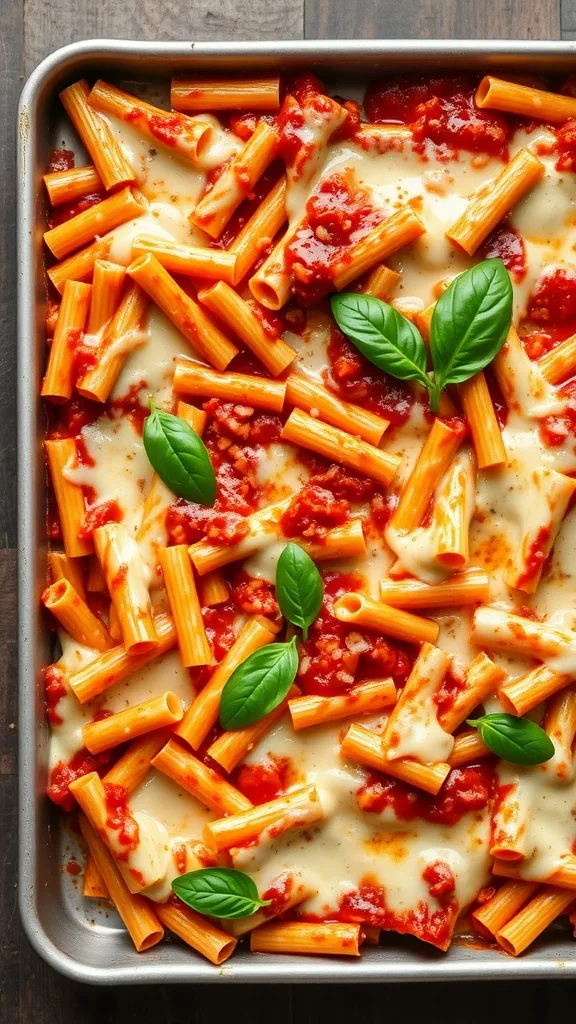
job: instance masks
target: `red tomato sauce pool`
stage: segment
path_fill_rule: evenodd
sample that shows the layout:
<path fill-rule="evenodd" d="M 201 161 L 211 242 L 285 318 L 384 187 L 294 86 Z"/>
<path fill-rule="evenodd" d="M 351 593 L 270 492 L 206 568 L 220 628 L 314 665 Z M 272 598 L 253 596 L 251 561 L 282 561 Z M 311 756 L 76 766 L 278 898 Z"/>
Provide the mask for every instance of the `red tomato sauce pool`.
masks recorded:
<path fill-rule="evenodd" d="M 67 811 L 71 811 L 75 805 L 75 801 L 69 790 L 69 785 L 78 778 L 97 770 L 110 762 L 112 756 L 111 752 L 107 751 L 97 755 L 90 754 L 86 748 L 82 748 L 68 762 L 60 761 L 55 765 L 50 774 L 47 794 L 52 801 Z"/>
<path fill-rule="evenodd" d="M 333 289 L 334 277 L 338 267 L 345 263 L 348 249 L 367 234 L 384 219 L 383 211 L 375 206 L 368 190 L 355 183 L 352 171 L 336 173 L 323 180 L 306 204 L 306 220 L 288 247 L 287 254 L 287 263 L 292 275 L 294 295 L 305 306 L 317 301 Z"/>
<path fill-rule="evenodd" d="M 296 681 L 304 693 L 325 696 L 346 693 L 355 682 L 371 678 L 383 678 L 390 675 L 398 682 L 403 683 L 409 674 L 412 658 L 406 647 L 372 631 L 363 632 L 358 629 L 336 619 L 332 612 L 335 601 L 345 593 L 361 590 L 365 581 L 359 573 L 323 572 L 324 596 L 322 608 L 317 618 L 310 628 L 308 639 L 301 647 L 300 665 Z"/>
<path fill-rule="evenodd" d="M 495 784 L 494 766 L 490 761 L 481 764 L 459 768 L 453 768 L 436 796 L 422 792 L 400 781 L 378 773 L 371 773 L 367 780 L 357 793 L 357 801 L 362 810 L 380 814 L 387 808 L 392 809 L 399 820 L 408 821 L 420 818 L 435 824 L 453 826 L 466 814 L 472 811 L 479 811 L 486 807 L 492 796 Z"/>
<path fill-rule="evenodd" d="M 393 123 L 409 125 L 418 144 L 428 139 L 440 146 L 505 157 L 510 131 L 509 123 L 502 114 L 477 108 L 473 100 L 477 81 L 466 76 L 402 76 L 371 85 L 366 94 L 365 108 L 368 121 L 376 123 Z"/>
<path fill-rule="evenodd" d="M 521 234 L 509 224 L 503 222 L 496 227 L 485 240 L 479 250 L 479 256 L 483 259 L 499 258 L 504 264 L 517 283 L 521 282 L 525 276 L 527 270 L 525 245 Z"/>
<path fill-rule="evenodd" d="M 279 757 L 269 754 L 263 762 L 241 765 L 235 774 L 234 782 L 237 788 L 255 805 L 268 802 L 282 795 L 292 783 L 294 774 L 290 759 L 286 757 Z"/>

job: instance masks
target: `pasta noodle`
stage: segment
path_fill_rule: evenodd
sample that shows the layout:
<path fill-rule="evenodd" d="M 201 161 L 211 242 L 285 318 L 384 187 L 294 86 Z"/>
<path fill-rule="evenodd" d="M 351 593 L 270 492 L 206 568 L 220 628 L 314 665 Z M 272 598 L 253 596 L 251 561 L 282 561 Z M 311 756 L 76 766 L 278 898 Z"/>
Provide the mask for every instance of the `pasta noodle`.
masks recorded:
<path fill-rule="evenodd" d="M 132 125 L 145 135 L 154 143 L 160 142 L 167 145 L 181 156 L 196 163 L 213 142 L 214 128 L 209 120 L 204 121 L 199 118 L 190 118 L 163 110 L 120 90 L 106 82 L 98 79 L 89 94 L 88 101 L 92 108 L 102 113 L 114 116 Z"/>
<path fill-rule="evenodd" d="M 280 79 L 276 77 L 248 79 L 181 77 L 176 76 L 172 80 L 170 102 L 173 109 L 188 113 L 197 111 L 238 109 L 255 110 L 277 110 L 279 106 Z"/>
<path fill-rule="evenodd" d="M 266 329 L 250 304 L 243 299 L 222 280 L 215 285 L 200 292 L 198 296 L 200 301 L 224 322 L 229 329 L 253 352 L 273 376 L 277 376 L 289 366 L 297 354 L 282 339 Z"/>
<path fill-rule="evenodd" d="M 107 121 L 92 109 L 88 103 L 89 89 L 86 80 L 81 80 L 61 91 L 60 96 L 63 105 L 91 158 L 106 191 L 123 184 L 131 184 L 135 182 L 135 174 L 122 148 L 117 142 Z"/>
<path fill-rule="evenodd" d="M 237 353 L 237 348 L 205 314 L 200 306 L 191 298 L 184 291 L 161 265 L 152 253 L 138 258 L 128 267 L 127 274 L 137 282 L 187 339 L 197 354 L 219 370 L 223 370 Z"/>
<path fill-rule="evenodd" d="M 470 255 L 474 254 L 478 247 L 498 223 L 515 205 L 540 179 L 544 173 L 544 164 L 527 149 L 521 149 L 491 183 L 479 194 L 471 199 L 465 212 L 447 232 L 447 237 Z"/>

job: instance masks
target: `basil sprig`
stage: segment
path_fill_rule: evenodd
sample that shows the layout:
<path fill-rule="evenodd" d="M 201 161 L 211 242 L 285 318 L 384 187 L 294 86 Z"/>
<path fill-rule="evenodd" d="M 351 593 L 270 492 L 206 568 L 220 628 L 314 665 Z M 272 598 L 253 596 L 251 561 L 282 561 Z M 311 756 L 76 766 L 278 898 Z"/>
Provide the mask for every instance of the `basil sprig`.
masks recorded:
<path fill-rule="evenodd" d="M 307 640 L 309 627 L 317 617 L 322 606 L 323 594 L 323 585 L 321 576 L 311 557 L 296 543 L 288 543 L 282 552 L 277 564 L 276 581 L 276 595 L 281 612 L 285 619 L 293 625 L 302 629 L 304 642 Z"/>
<path fill-rule="evenodd" d="M 555 749 L 551 739 L 542 728 L 529 719 L 517 717 L 506 713 L 493 713 L 474 720 L 466 720 L 469 725 L 476 727 L 484 743 L 501 758 L 514 764 L 527 765 L 536 765 L 549 760 L 553 757 Z"/>
<path fill-rule="evenodd" d="M 185 421 L 178 417 L 157 409 L 150 398 L 150 414 L 144 422 L 143 437 L 144 445 L 149 461 L 160 478 L 179 497 L 208 506 L 213 506 L 216 495 L 216 484 L 214 471 L 207 449 L 200 438 Z"/>
<path fill-rule="evenodd" d="M 259 720 L 272 711 L 284 700 L 295 678 L 299 663 L 295 636 L 289 643 L 272 643 L 257 650 L 236 668 L 225 685 L 222 693 L 219 712 L 221 726 L 226 730 L 240 729 L 250 725 Z"/>
<path fill-rule="evenodd" d="M 446 385 L 464 382 L 488 365 L 503 345 L 511 324 L 513 295 L 510 277 L 501 259 L 489 259 L 476 265 L 456 278 L 437 301 L 432 317 L 430 333 L 430 351 L 433 367 L 433 376 L 427 372 L 427 352 L 423 339 L 415 326 L 391 306 L 374 297 L 356 293 L 344 293 L 332 296 L 331 303 L 333 314 L 339 327 L 366 358 L 380 369 L 401 380 L 416 380 L 429 391 L 431 409 L 437 413 L 440 393 Z"/>
<path fill-rule="evenodd" d="M 233 919 L 251 915 L 260 908 L 270 904 L 270 900 L 261 900 L 254 882 L 250 876 L 236 869 L 215 867 L 196 870 L 175 878 L 172 882 L 172 889 L 181 900 L 199 913 L 222 919 Z"/>

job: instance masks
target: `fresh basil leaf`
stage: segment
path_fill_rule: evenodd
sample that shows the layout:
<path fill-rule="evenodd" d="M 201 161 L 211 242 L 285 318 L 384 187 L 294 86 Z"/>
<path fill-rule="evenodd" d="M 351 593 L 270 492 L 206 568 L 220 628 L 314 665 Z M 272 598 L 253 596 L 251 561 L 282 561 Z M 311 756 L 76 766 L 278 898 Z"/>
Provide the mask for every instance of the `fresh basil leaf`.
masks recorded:
<path fill-rule="evenodd" d="M 431 322 L 430 345 L 437 391 L 447 385 L 465 381 L 488 365 L 502 347 L 511 325 L 513 294 L 509 275 L 501 259 L 490 259 L 479 263 L 457 277 L 436 302 Z"/>
<path fill-rule="evenodd" d="M 277 563 L 276 582 L 276 594 L 281 613 L 291 624 L 302 629 L 304 642 L 307 640 L 309 627 L 317 617 L 321 608 L 323 599 L 323 585 L 321 576 L 315 564 L 308 554 L 297 544 L 289 542 L 283 550 Z"/>
<path fill-rule="evenodd" d="M 534 765 L 542 763 L 553 757 L 555 748 L 550 738 L 543 729 L 531 720 L 514 716 L 506 713 L 495 713 L 486 715 L 476 720 L 467 720 L 468 724 L 477 728 L 483 742 L 496 754 L 501 758 L 515 764 L 526 765 Z"/>
<path fill-rule="evenodd" d="M 261 907 L 269 905 L 271 901 L 264 901 L 260 899 L 255 883 L 250 876 L 241 871 L 229 868 L 206 868 L 189 872 L 172 880 L 172 889 L 181 900 L 199 913 L 222 919 L 233 919 L 251 915 Z"/>
<path fill-rule="evenodd" d="M 223 689 L 220 705 L 220 723 L 225 730 L 243 728 L 256 722 L 276 708 L 285 698 L 295 678 L 299 663 L 295 637 L 288 643 L 272 643 L 257 650 L 235 669 Z"/>
<path fill-rule="evenodd" d="M 342 293 L 331 297 L 332 312 L 340 329 L 367 359 L 380 369 L 401 380 L 418 380 L 426 389 L 431 386 L 426 372 L 427 356 L 425 345 L 417 328 L 392 306 L 372 296 L 355 293 Z"/>
<path fill-rule="evenodd" d="M 200 438 L 185 421 L 178 417 L 156 409 L 154 402 L 150 400 L 151 413 L 144 422 L 143 437 L 144 446 L 149 460 L 154 469 L 163 482 L 180 497 L 208 506 L 213 506 L 216 495 L 216 484 L 214 471 L 207 449 Z"/>

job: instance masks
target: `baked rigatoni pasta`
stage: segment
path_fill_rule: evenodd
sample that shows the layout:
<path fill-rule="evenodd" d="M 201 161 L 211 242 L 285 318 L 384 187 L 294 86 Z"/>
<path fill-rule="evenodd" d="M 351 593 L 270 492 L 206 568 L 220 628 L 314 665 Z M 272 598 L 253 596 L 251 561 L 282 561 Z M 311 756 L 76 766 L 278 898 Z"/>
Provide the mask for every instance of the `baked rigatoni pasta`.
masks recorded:
<path fill-rule="evenodd" d="M 233 110 L 237 109 L 273 111 L 277 110 L 280 104 L 280 79 L 276 76 L 250 79 L 244 78 L 239 79 L 180 76 L 175 76 L 171 82 L 170 103 L 174 110 L 183 111 L 187 113 L 209 110 Z"/>
<path fill-rule="evenodd" d="M 58 402 L 71 398 L 74 386 L 74 352 L 81 345 L 83 331 L 85 327 L 92 290 L 90 285 L 68 281 L 64 285 L 63 293 L 46 372 L 42 386 L 42 396 Z"/>
<path fill-rule="evenodd" d="M 234 158 L 207 193 L 199 202 L 192 216 L 193 224 L 214 238 L 218 237 L 243 199 L 248 195 L 273 159 L 277 150 L 278 140 L 275 128 L 262 120 L 241 152 Z"/>
<path fill-rule="evenodd" d="M 162 310 L 188 340 L 196 352 L 219 370 L 225 369 L 238 350 L 234 345 L 204 313 L 200 306 L 182 289 L 174 279 L 162 266 L 153 254 L 138 257 L 128 268 L 128 274 L 150 297 Z"/>
<path fill-rule="evenodd" d="M 238 78 L 175 77 L 170 111 L 147 91 L 81 80 L 62 95 L 89 157 L 58 150 L 46 169 L 48 266 L 47 369 L 48 560 L 43 599 L 54 648 L 43 676 L 51 734 L 47 793 L 68 814 L 79 804 L 81 829 L 89 850 L 83 892 L 113 902 L 139 950 L 171 931 L 188 957 L 204 956 L 216 969 L 243 944 L 264 953 L 365 955 L 387 930 L 448 949 L 460 914 L 470 915 L 480 936 L 519 956 L 553 919 L 570 912 L 576 890 L 574 744 L 576 734 L 573 497 L 576 462 L 573 319 L 576 302 L 566 191 L 574 162 L 568 94 L 439 74 L 372 83 L 361 106 L 327 94 L 314 76 Z M 512 314 L 497 327 L 503 346 L 487 364 L 478 358 L 479 335 L 493 352 L 497 301 L 469 295 L 466 316 L 447 325 L 440 298 L 460 275 L 484 260 L 497 261 L 502 288 L 510 282 Z M 194 871 L 243 872 L 258 891 L 253 913 L 230 919 L 196 900 Z M 429 400 L 424 373 L 438 383 L 437 349 L 444 345 L 447 367 L 466 351 L 469 372 Z M 386 348 L 391 322 L 400 348 L 411 338 L 420 363 L 402 368 Z M 542 125 L 528 132 L 505 112 L 519 95 Z M 540 761 L 524 764 L 523 733 L 536 729 Z M 344 307 L 364 317 L 361 330 L 334 313 Z"/>
<path fill-rule="evenodd" d="M 93 109 L 105 114 L 114 116 L 134 126 L 154 143 L 163 143 L 182 156 L 196 163 L 210 146 L 214 133 L 214 127 L 210 120 L 180 116 L 172 112 L 167 112 L 135 97 L 102 80 L 98 80 L 90 91 L 88 102 Z"/>
<path fill-rule="evenodd" d="M 541 161 L 527 149 L 521 149 L 483 193 L 471 199 L 468 208 L 457 222 L 450 227 L 448 234 L 449 239 L 462 247 L 471 256 L 496 225 L 513 207 L 541 178 L 545 169 Z"/>
<path fill-rule="evenodd" d="M 60 94 L 60 99 L 80 138 L 87 150 L 106 189 L 109 190 L 122 184 L 130 184 L 136 181 L 135 173 L 121 145 L 112 132 L 107 121 L 92 109 L 88 103 L 89 87 L 85 80 L 81 80 L 64 89 Z"/>
<path fill-rule="evenodd" d="M 46 174 L 43 178 L 50 202 L 52 207 L 76 200 L 99 190 L 103 187 L 99 176 L 93 164 L 88 166 L 57 171 Z"/>

